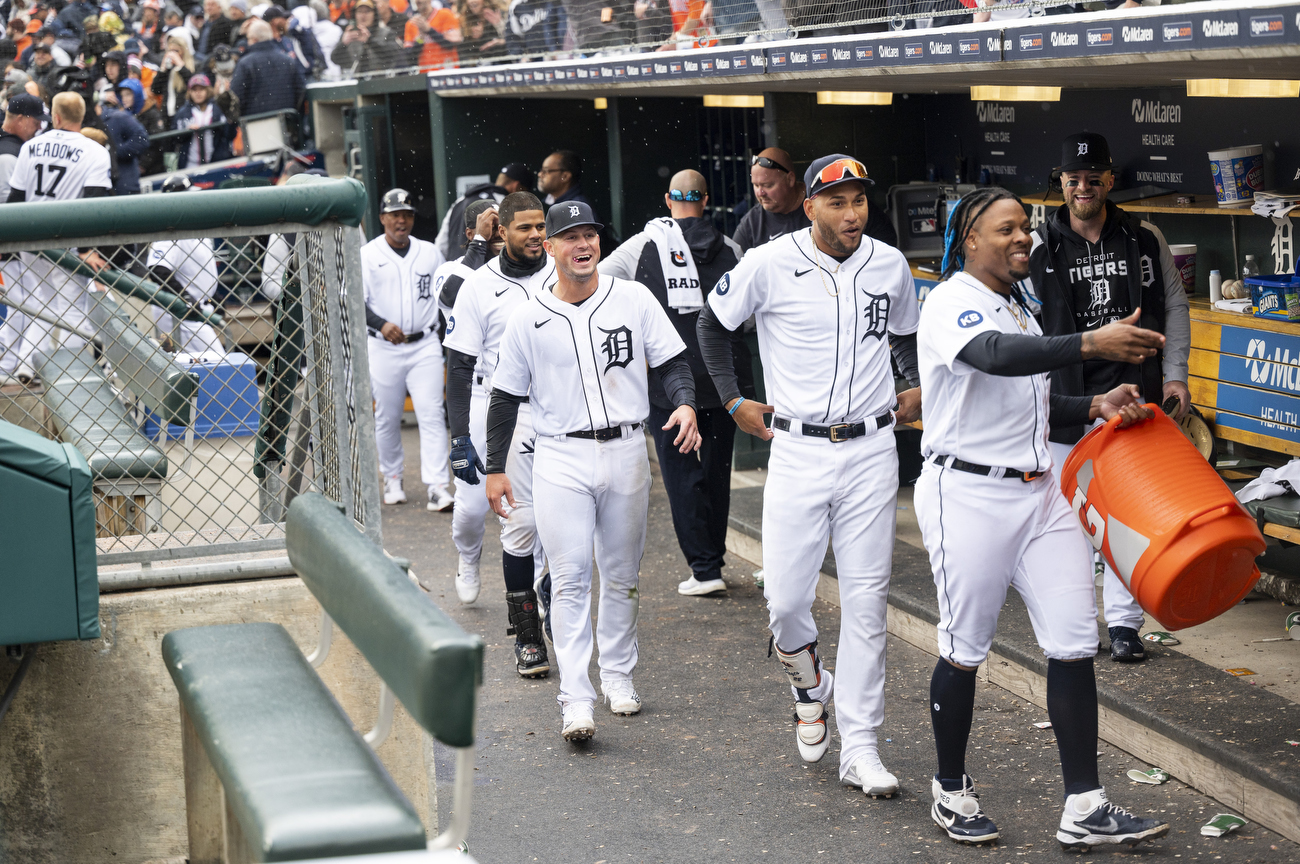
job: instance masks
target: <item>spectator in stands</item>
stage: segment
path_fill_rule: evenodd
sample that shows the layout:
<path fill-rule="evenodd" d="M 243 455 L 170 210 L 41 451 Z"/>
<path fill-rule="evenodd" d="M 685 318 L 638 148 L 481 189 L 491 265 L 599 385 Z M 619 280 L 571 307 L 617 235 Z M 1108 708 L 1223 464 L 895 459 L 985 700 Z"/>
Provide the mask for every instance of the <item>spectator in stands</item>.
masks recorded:
<path fill-rule="evenodd" d="M 308 4 L 300 5 L 292 10 L 292 17 L 297 28 L 310 32 L 316 41 L 323 67 L 323 71 L 318 72 L 318 77 L 323 80 L 338 80 L 340 73 L 338 65 L 332 61 L 331 54 L 341 39 L 342 30 L 328 19 L 328 9 L 322 0 L 313 0 Z"/>
<path fill-rule="evenodd" d="M 42 27 L 36 33 L 33 44 L 27 50 L 32 53 L 25 59 L 20 57 L 20 62 L 26 62 L 30 68 L 31 63 L 35 61 L 35 52 L 39 46 L 44 46 L 50 53 L 51 60 L 57 68 L 65 68 L 72 65 L 72 60 L 65 50 L 56 44 L 57 38 L 55 31 L 48 27 Z"/>
<path fill-rule="evenodd" d="M 29 67 L 28 72 L 33 82 L 37 84 L 42 90 L 52 93 L 54 80 L 61 68 L 55 60 L 52 52 L 53 46 L 42 43 L 38 43 L 34 48 L 31 65 Z"/>
<path fill-rule="evenodd" d="M 328 7 L 328 17 L 330 21 L 343 28 L 344 28 L 353 21 L 355 4 L 354 0 L 330 0 Z"/>
<path fill-rule="evenodd" d="M 247 19 L 248 9 L 247 0 L 230 0 L 226 13 L 233 25 L 227 41 L 233 47 L 242 37 L 241 29 Z"/>
<path fill-rule="evenodd" d="M 131 111 L 109 101 L 102 100 L 96 107 L 103 130 L 109 139 L 108 150 L 114 159 L 113 172 L 113 191 L 115 195 L 125 195 L 138 194 L 140 190 L 140 169 L 138 160 L 150 147 L 149 135 Z"/>
<path fill-rule="evenodd" d="M 15 62 L 18 54 L 17 47 L 12 40 L 5 38 L 0 40 L 0 69 L 4 69 Z"/>
<path fill-rule="evenodd" d="M 126 76 L 126 63 L 127 59 L 125 53 L 119 50 L 106 52 L 101 59 L 100 76 L 114 89 Z"/>
<path fill-rule="evenodd" d="M 100 13 L 98 25 L 100 32 L 108 34 L 113 37 L 115 50 L 122 50 L 126 39 L 126 29 L 122 19 L 116 12 L 107 11 Z"/>
<path fill-rule="evenodd" d="M 31 42 L 31 37 L 27 32 L 28 22 L 19 15 L 9 19 L 6 25 L 6 38 L 14 43 L 16 50 L 16 57 L 20 57 Z"/>
<path fill-rule="evenodd" d="M 142 0 L 140 7 L 140 18 L 133 23 L 132 29 L 135 34 L 151 53 L 156 50 L 161 32 L 160 13 L 162 9 L 162 0 Z"/>
<path fill-rule="evenodd" d="M 932 13 L 932 17 L 908 18 L 902 29 L 928 29 L 972 22 L 972 16 L 967 9 L 968 4 L 959 0 L 890 0 L 886 12 L 891 15 L 900 14 Z"/>
<path fill-rule="evenodd" d="M 180 169 L 199 164 L 205 164 L 232 158 L 231 143 L 238 129 L 232 124 L 214 129 L 210 128 L 181 138 L 178 165 Z M 225 123 L 228 119 L 213 99 L 211 83 L 206 75 L 200 73 L 191 77 L 189 84 L 189 99 L 173 120 L 173 129 L 200 129 L 216 124 Z"/>
<path fill-rule="evenodd" d="M 296 60 L 303 68 L 306 75 L 311 76 L 318 67 L 323 69 L 324 61 L 311 30 L 305 30 L 292 26 L 291 18 L 282 6 L 272 5 L 263 14 L 263 20 L 270 24 L 275 35 L 275 41 L 282 51 Z"/>
<path fill-rule="evenodd" d="M 396 33 L 388 27 L 377 25 L 374 0 L 355 0 L 353 20 L 345 30 L 339 43 L 331 54 L 332 60 L 349 76 L 388 69 L 399 65 L 403 52 L 403 46 Z"/>
<path fill-rule="evenodd" d="M 169 128 L 166 117 L 157 100 L 147 100 L 143 83 L 140 79 L 128 77 L 117 86 L 116 96 L 123 108 L 131 112 L 151 136 L 166 132 Z M 161 148 L 151 147 L 139 159 L 141 176 L 150 176 L 165 171 Z M 130 60 L 138 60 L 138 58 L 130 58 L 127 70 L 131 70 Z"/>
<path fill-rule="evenodd" d="M 375 7 L 379 23 L 390 28 L 402 39 L 408 21 L 410 17 L 404 4 L 401 10 L 396 9 L 391 0 L 375 0 Z"/>
<path fill-rule="evenodd" d="M 231 18 L 227 17 L 221 0 L 203 0 L 204 21 L 196 45 L 196 55 L 201 64 L 205 62 L 217 45 L 230 43 L 230 38 L 235 26 Z"/>
<path fill-rule="evenodd" d="M 169 34 L 173 31 L 179 28 L 186 28 L 186 20 L 180 9 L 168 3 L 164 7 L 162 14 L 162 30 L 164 34 Z"/>
<path fill-rule="evenodd" d="M 507 50 L 510 55 L 530 55 L 556 52 L 563 49 L 567 28 L 567 21 L 564 8 L 557 0 L 510 0 L 506 32 Z"/>
<path fill-rule="evenodd" d="M 116 49 L 116 39 L 113 34 L 106 32 L 101 32 L 99 26 L 99 16 L 91 15 L 84 20 L 83 24 L 86 34 L 82 44 L 83 64 L 90 66 L 98 65 L 104 54 Z"/>
<path fill-rule="evenodd" d="M 247 29 L 248 49 L 238 63 L 231 81 L 230 90 L 238 100 L 241 117 L 279 110 L 298 110 L 303 101 L 306 88 L 306 78 L 301 64 L 281 51 L 275 43 L 270 25 L 260 20 L 252 20 Z"/>
<path fill-rule="evenodd" d="M 564 7 L 573 35 L 576 49 L 580 52 L 587 54 L 606 49 L 622 47 L 630 44 L 635 37 L 635 19 L 632 0 L 564 0 Z"/>
<path fill-rule="evenodd" d="M 73 0 L 58 13 L 57 20 L 63 29 L 69 30 L 79 39 L 84 39 L 86 33 L 84 21 L 88 16 L 97 15 L 97 8 L 82 0 Z"/>
<path fill-rule="evenodd" d="M 505 34 L 506 18 L 499 0 L 456 0 L 455 8 L 464 40 L 457 49 L 462 63 L 469 64 L 484 62 L 506 54 Z"/>
<path fill-rule="evenodd" d="M 456 13 L 447 8 L 434 9 L 432 0 L 416 0 L 416 11 L 405 26 L 404 45 L 417 54 L 417 61 L 420 72 L 458 65 L 457 45 L 464 40 Z"/>
<path fill-rule="evenodd" d="M 185 103 L 188 91 L 188 83 L 196 68 L 190 44 L 190 33 L 182 27 L 168 32 L 166 36 L 166 53 L 162 63 L 150 86 L 150 91 L 157 97 L 166 119 L 166 124 L 170 129 L 174 117 Z"/>

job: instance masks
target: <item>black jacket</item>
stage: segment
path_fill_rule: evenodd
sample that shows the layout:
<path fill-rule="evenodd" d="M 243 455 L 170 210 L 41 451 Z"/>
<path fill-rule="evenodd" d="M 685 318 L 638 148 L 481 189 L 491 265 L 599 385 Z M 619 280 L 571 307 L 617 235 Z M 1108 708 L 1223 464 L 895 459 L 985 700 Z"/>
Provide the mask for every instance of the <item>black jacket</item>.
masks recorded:
<path fill-rule="evenodd" d="M 646 286 L 663 307 L 686 346 L 687 358 L 695 381 L 696 407 L 704 409 L 721 407 L 722 401 L 704 363 L 696 332 L 699 312 L 683 314 L 669 306 L 666 284 L 657 244 L 643 231 L 630 238 L 619 247 L 618 254 L 605 259 L 600 266 L 600 273 L 634 280 Z M 706 299 L 713 286 L 737 265 L 740 255 L 739 249 L 706 218 L 685 218 L 678 221 L 697 268 L 701 289 Z M 744 338 L 743 327 L 733 333 L 732 349 L 742 394 L 747 398 L 755 398 L 752 357 Z M 658 407 L 672 411 L 676 406 L 668 397 L 657 371 L 651 368 L 649 376 L 649 401 Z"/>
<path fill-rule="evenodd" d="M 1078 333 L 1073 292 L 1060 276 L 1071 267 L 1070 259 L 1086 253 L 1086 242 L 1070 228 L 1068 208 L 1063 203 L 1035 232 L 1043 242 L 1037 244 L 1030 256 L 1030 275 L 1042 306 L 1041 317 L 1044 336 Z M 1166 331 L 1166 288 L 1160 264 L 1161 252 L 1159 239 L 1150 231 L 1142 227 L 1139 220 L 1119 209 L 1113 202 L 1106 201 L 1107 216 L 1100 239 L 1100 244 L 1124 243 L 1130 309 L 1141 307 L 1139 326 L 1162 333 Z M 1159 401 L 1163 390 L 1163 353 L 1159 352 L 1139 365 L 1137 381 L 1145 400 Z M 1051 393 L 1069 396 L 1089 396 L 1084 378 L 1084 365 L 1080 363 L 1051 372 Z M 1086 430 L 1083 426 L 1053 426 L 1049 437 L 1052 442 L 1072 445 L 1080 439 Z"/>
<path fill-rule="evenodd" d="M 241 117 L 287 109 L 297 110 L 304 98 L 306 87 L 306 77 L 302 65 L 286 54 L 273 40 L 250 45 L 243 57 L 239 60 L 231 79 L 230 90 L 238 99 Z"/>

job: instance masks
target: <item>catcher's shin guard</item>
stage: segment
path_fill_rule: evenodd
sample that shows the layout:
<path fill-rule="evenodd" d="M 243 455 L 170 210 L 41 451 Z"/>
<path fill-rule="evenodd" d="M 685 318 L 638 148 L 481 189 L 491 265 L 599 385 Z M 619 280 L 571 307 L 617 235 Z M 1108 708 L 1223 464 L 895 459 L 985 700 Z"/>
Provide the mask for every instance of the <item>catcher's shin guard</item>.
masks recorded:
<path fill-rule="evenodd" d="M 816 641 L 791 653 L 784 652 L 779 646 L 775 646 L 775 652 L 796 692 L 795 714 L 797 743 L 801 757 L 805 762 L 819 762 L 829 748 L 828 717 L 824 700 L 815 700 L 810 697 L 808 691 L 821 685 L 825 676 L 826 683 L 830 683 L 830 673 L 823 670 L 816 652 Z"/>
<path fill-rule="evenodd" d="M 536 594 L 530 589 L 523 591 L 513 591 L 506 594 L 509 625 L 507 635 L 516 635 L 515 651 L 518 673 L 524 678 L 546 677 L 550 670 L 549 660 L 543 638 Z"/>

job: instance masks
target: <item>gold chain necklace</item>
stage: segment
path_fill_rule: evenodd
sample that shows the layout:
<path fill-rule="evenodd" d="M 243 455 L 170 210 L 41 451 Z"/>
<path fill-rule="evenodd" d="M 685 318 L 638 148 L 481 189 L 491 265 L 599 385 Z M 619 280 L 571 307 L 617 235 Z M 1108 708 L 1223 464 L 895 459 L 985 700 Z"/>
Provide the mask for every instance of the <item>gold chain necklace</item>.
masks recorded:
<path fill-rule="evenodd" d="M 1019 307 L 1019 304 L 1013 301 L 1009 303 L 1001 294 L 981 285 L 991 292 L 1008 311 L 1022 332 L 1028 332 L 1028 320 L 1027 313 Z"/>
<path fill-rule="evenodd" d="M 823 274 L 823 267 L 819 248 L 816 242 L 815 238 L 810 237 L 813 242 L 813 246 L 819 278 L 824 289 L 829 296 L 836 298 L 840 295 L 840 287 L 834 278 L 842 266 L 843 262 L 838 262 L 834 270 L 829 271 L 832 275 L 836 288 L 833 293 L 826 285 Z"/>

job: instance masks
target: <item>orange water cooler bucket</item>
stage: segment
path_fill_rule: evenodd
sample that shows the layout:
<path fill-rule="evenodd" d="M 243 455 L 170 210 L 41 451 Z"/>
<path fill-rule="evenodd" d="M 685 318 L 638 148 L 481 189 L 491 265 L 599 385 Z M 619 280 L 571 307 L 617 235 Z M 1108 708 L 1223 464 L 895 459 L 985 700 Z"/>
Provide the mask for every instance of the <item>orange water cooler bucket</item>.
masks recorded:
<path fill-rule="evenodd" d="M 1254 560 L 1265 550 L 1265 540 L 1254 521 L 1217 474 L 1174 423 L 1157 406 L 1149 405 L 1156 417 L 1119 430 L 1119 417 L 1091 430 L 1073 449 L 1063 465 L 1061 487 L 1095 548 L 1100 550 L 1143 609 L 1170 631 L 1210 621 L 1240 601 L 1261 576 Z"/>

